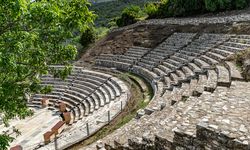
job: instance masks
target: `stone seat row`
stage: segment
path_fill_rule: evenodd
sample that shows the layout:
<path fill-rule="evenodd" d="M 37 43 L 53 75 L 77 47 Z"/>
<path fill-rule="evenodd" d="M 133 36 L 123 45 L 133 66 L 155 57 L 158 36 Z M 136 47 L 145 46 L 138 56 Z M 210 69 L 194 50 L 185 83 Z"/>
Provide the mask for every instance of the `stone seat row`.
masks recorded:
<path fill-rule="evenodd" d="M 181 88 L 175 87 L 172 91 L 171 98 L 169 93 L 163 96 L 169 96 L 162 99 L 171 101 L 170 103 L 175 105 L 165 108 L 161 111 L 147 116 L 148 115 L 143 116 L 138 120 L 132 121 L 126 126 L 103 140 L 107 147 L 120 148 L 128 148 L 137 149 L 154 148 L 156 147 L 160 149 L 169 148 L 187 148 L 191 146 L 195 147 L 199 146 L 204 147 L 205 144 L 203 145 L 192 144 L 194 139 L 200 140 L 197 133 L 205 130 L 197 129 L 197 124 L 200 124 L 200 121 L 206 121 L 208 118 L 203 118 L 207 113 L 203 112 L 205 111 L 212 114 L 214 113 L 214 117 L 217 116 L 215 111 L 209 111 L 222 108 L 220 100 L 227 103 L 227 101 L 221 96 L 227 94 L 224 92 L 231 84 L 232 75 L 239 74 L 235 66 L 226 61 L 224 65 L 218 64 L 213 68 L 207 69 L 207 73 L 198 75 L 198 80 L 194 79 L 191 79 L 190 83 L 195 82 L 197 83 L 190 86 L 184 82 Z M 193 95 L 189 95 L 186 100 L 181 99 L 178 95 L 184 95 L 185 91 L 190 91 L 190 88 L 194 88 L 192 92 L 200 92 L 201 97 L 193 97 Z M 246 147 L 249 145 L 244 144 L 244 138 L 243 140 L 232 146 L 237 148 Z M 219 97 L 218 106 L 214 105 L 216 102 L 214 94 Z M 220 146 L 207 142 L 210 146 L 218 148 Z M 212 126 L 212 122 L 210 127 L 217 129 L 217 126 Z M 209 104 L 210 108 L 208 109 L 205 105 Z M 210 99 L 214 101 L 210 103 Z M 231 141 L 231 138 L 226 139 Z M 239 128 L 240 124 L 236 127 Z M 237 136 L 238 139 L 241 135 Z M 202 86 L 202 89 L 198 88 Z M 218 129 L 217 132 L 221 132 Z M 214 133 L 216 135 L 220 134 Z M 112 142 L 115 141 L 115 144 Z M 207 124 L 206 128 L 208 128 Z"/>
<path fill-rule="evenodd" d="M 91 72 L 91 71 L 88 72 L 75 69 L 72 73 L 67 79 L 63 80 L 58 78 L 54 78 L 50 75 L 44 76 L 40 79 L 42 79 L 41 85 L 46 86 L 52 86 L 53 88 L 52 92 L 48 94 L 42 95 L 44 94 L 35 94 L 32 99 L 33 104 L 41 105 L 41 99 L 46 98 L 50 99 L 49 106 L 52 107 L 58 107 L 58 104 L 64 102 L 66 105 L 68 111 L 72 111 L 72 118 L 76 121 L 83 118 L 83 117 L 88 115 L 103 106 L 109 103 L 119 97 L 124 92 L 119 81 L 115 78 L 104 74 Z M 81 74 L 85 72 L 87 74 Z"/>
<path fill-rule="evenodd" d="M 163 61 L 158 59 L 151 59 L 151 58 L 146 55 L 142 58 L 139 62 L 135 63 L 135 67 L 134 67 L 128 63 L 118 63 L 124 70 L 131 70 L 132 67 L 134 72 L 144 72 L 151 80 L 153 76 L 154 77 L 159 78 L 159 76 L 166 75 L 185 65 L 192 67 L 189 70 L 193 69 L 197 72 L 201 72 L 205 69 L 211 68 L 211 66 L 223 60 L 228 56 L 234 54 L 232 53 L 240 51 L 250 45 L 244 44 L 244 47 L 229 47 L 232 49 L 237 49 L 234 51 L 226 49 L 222 49 L 229 43 L 233 46 L 242 45 L 241 43 L 235 43 L 237 42 L 241 42 L 240 36 L 232 36 L 233 41 L 230 41 L 230 35 L 210 34 L 203 34 L 198 38 L 182 49 L 180 49 L 178 53 L 176 53 Z M 202 47 L 203 43 L 198 41 L 206 41 L 208 47 Z M 113 67 L 117 66 L 113 63 L 117 63 L 117 60 L 111 63 Z M 154 48 L 147 54 L 151 57 L 150 53 L 154 52 Z M 176 77 L 174 74 L 170 74 L 172 79 Z M 200 49 L 191 49 L 196 46 Z M 191 63 L 190 66 L 186 64 Z M 199 53 L 200 50 L 203 53 Z M 157 67 L 157 63 L 160 63 Z"/>
<path fill-rule="evenodd" d="M 189 61 L 184 61 L 183 58 L 177 57 L 177 59 L 171 56 L 170 58 L 174 58 L 175 59 L 170 59 L 166 61 L 168 62 L 162 63 L 166 65 L 167 66 L 161 65 L 158 66 L 160 67 L 153 68 L 153 72 L 148 69 L 146 68 L 148 67 L 138 66 L 132 67 L 135 73 L 137 73 L 143 76 L 143 75 L 152 80 L 158 78 L 157 75 L 164 76 L 165 85 L 165 89 L 173 89 L 173 86 L 179 86 L 181 82 L 185 82 L 190 79 L 198 73 L 198 74 L 203 73 L 207 70 L 207 75 L 208 81 L 209 81 L 205 87 L 204 87 L 206 91 L 212 91 L 216 88 L 217 84 L 217 72 L 226 72 L 224 68 L 225 67 L 216 66 L 216 67 L 215 71 L 213 65 L 219 64 L 218 63 L 226 58 L 225 56 L 223 57 L 212 57 L 211 59 L 211 52 L 208 52 L 204 54 L 206 55 L 201 55 L 200 57 L 192 59 Z M 221 80 L 218 80 L 218 85 L 222 84 L 229 85 L 230 83 L 228 75 L 228 73 L 226 73 L 224 79 L 226 79 L 225 81 Z M 220 39 L 226 40 L 224 39 L 229 40 L 228 39 L 224 37 Z M 219 44 L 223 44 L 223 41 L 222 43 Z"/>
<path fill-rule="evenodd" d="M 197 39 L 191 42 L 190 44 L 183 48 L 177 49 L 180 54 L 175 56 L 174 59 L 167 59 L 168 58 L 166 57 L 162 59 L 163 60 L 148 58 L 150 57 L 144 57 L 147 59 L 143 59 L 139 60 L 142 62 L 138 63 L 138 64 L 150 70 L 151 70 L 159 64 L 161 64 L 158 62 L 164 61 L 163 59 L 166 59 L 167 62 L 163 63 L 164 64 L 171 69 L 176 68 L 172 66 L 176 66 L 178 67 L 176 60 L 179 61 L 180 59 L 183 63 L 183 57 L 185 58 L 196 57 L 212 48 L 213 47 L 218 43 L 220 43 L 216 41 L 220 38 L 220 42 L 227 39 L 225 37 L 220 35 L 214 34 L 210 35 L 213 37 L 208 36 L 205 34 L 203 34 Z M 159 72 L 157 73 L 162 72 L 158 70 L 161 68 L 164 68 L 162 65 L 159 69 L 155 69 Z M 174 53 L 172 53 L 167 56 L 171 58 Z M 167 52 L 168 52 L 168 50 L 164 50 Z M 205 45 L 204 42 L 204 41 L 206 41 Z M 182 47 L 185 46 L 185 45 L 182 45 Z M 185 42 L 181 42 L 183 43 L 185 44 Z M 153 49 L 152 52 L 154 51 Z M 158 54 L 161 55 L 163 54 Z"/>
<path fill-rule="evenodd" d="M 232 87 L 228 88 L 224 87 L 219 87 L 212 93 L 204 91 L 200 97 L 190 97 L 184 101 L 177 102 L 175 106 L 150 115 L 151 116 L 146 115 L 138 120 L 131 121 L 127 126 L 125 126 L 118 131 L 108 136 L 102 140 L 106 148 L 124 149 L 195 149 L 219 149 L 223 148 L 228 149 L 249 149 L 249 139 L 248 135 L 250 131 L 246 113 L 249 113 L 248 106 L 247 97 L 250 93 L 242 91 L 239 94 L 239 89 L 249 88 L 245 82 L 235 82 Z M 234 102 L 236 97 L 240 102 Z"/>
<path fill-rule="evenodd" d="M 205 53 L 205 55 L 201 55 L 200 59 L 194 59 L 195 57 L 193 59 L 196 64 L 204 68 L 209 67 L 209 63 L 211 65 L 218 63 L 218 61 L 221 61 L 225 59 L 228 55 L 232 55 L 233 53 L 225 51 L 221 56 L 220 52 L 222 51 L 217 51 L 217 49 L 214 49 L 210 52 Z M 183 60 L 185 57 L 185 55 L 181 55 L 177 53 L 177 56 L 174 57 L 174 60 L 170 59 L 166 60 L 168 61 L 162 64 L 168 67 L 167 68 L 161 65 L 158 67 L 164 70 L 163 72 L 171 70 L 177 68 L 184 63 L 186 63 L 189 61 L 183 61 Z M 158 73 L 163 73 L 158 70 L 157 74 Z M 188 59 L 188 55 L 187 57 L 186 55 L 186 59 Z M 192 59 L 189 57 L 189 58 L 191 61 Z M 179 58 L 183 58 L 182 60 Z"/>
<path fill-rule="evenodd" d="M 210 48 L 204 48 L 204 52 L 189 59 L 190 55 L 178 51 L 177 56 L 173 55 L 166 59 L 159 65 L 151 70 L 143 66 L 134 65 L 130 65 L 127 71 L 131 71 L 131 69 L 140 75 L 151 80 L 159 79 L 157 83 L 165 82 L 165 86 L 158 86 L 166 89 L 162 95 L 152 100 L 145 110 L 145 114 L 149 112 L 150 116 L 146 115 L 141 115 L 140 119 L 131 121 L 126 125 L 104 139 L 107 148 L 113 147 L 123 149 L 121 148 L 142 149 L 155 149 L 153 148 L 163 149 L 170 148 L 168 149 L 181 148 L 188 149 L 197 146 L 205 147 L 207 145 L 198 145 L 199 136 L 208 136 L 203 134 L 203 131 L 207 131 L 207 128 L 197 128 L 197 124 L 205 120 L 206 123 L 216 118 L 218 110 L 222 112 L 226 111 L 230 111 L 229 107 L 224 108 L 220 102 L 227 102 L 222 96 L 227 94 L 227 91 L 232 84 L 232 79 L 241 78 L 240 74 L 235 65 L 230 62 L 225 61 L 228 56 L 244 50 L 250 46 L 247 42 L 250 36 L 238 35 L 226 35 L 222 38 L 217 37 L 220 42 L 213 41 L 206 45 Z M 212 147 L 222 148 L 210 141 L 202 142 Z M 244 145 L 246 147 L 243 142 L 243 141 L 230 145 L 235 147 Z M 115 61 L 112 62 L 112 66 L 119 69 Z M 217 103 L 215 97 L 218 97 L 218 107 L 213 104 Z M 210 115 L 211 119 L 205 118 L 207 113 Z M 157 108 L 162 111 L 151 111 Z M 212 134 L 218 136 L 218 132 Z M 217 126 L 210 126 L 217 129 Z M 163 108 L 161 103 L 165 103 Z M 195 45 L 199 45 L 199 42 L 194 44 Z M 233 116 L 237 115 L 230 112 Z M 236 126 L 239 128 L 240 124 Z M 232 140 L 230 138 L 226 140 Z M 208 139 L 212 137 L 207 137 Z"/>
<path fill-rule="evenodd" d="M 171 55 L 173 55 L 175 51 L 177 51 L 180 46 L 185 46 L 181 43 L 185 43 L 185 40 L 186 41 L 190 42 L 192 37 L 196 34 L 194 34 L 175 33 L 173 36 L 165 40 L 168 41 L 174 41 L 181 44 L 179 44 L 176 48 L 176 44 L 170 43 L 172 42 L 166 42 L 171 44 L 167 45 L 166 44 L 163 46 L 159 45 L 159 46 L 152 50 L 144 48 L 137 47 L 133 47 L 128 50 L 123 56 L 118 55 L 118 56 L 111 55 L 109 54 L 102 55 L 96 60 L 106 60 L 119 61 L 124 63 L 135 64 L 133 63 L 138 64 L 135 62 L 142 60 L 142 61 L 138 63 L 145 66 L 148 66 L 148 68 L 152 68 L 151 65 L 146 65 L 145 61 L 147 61 L 147 55 L 148 57 L 156 56 L 152 58 L 159 58 L 163 59 L 168 56 Z M 183 37 L 179 39 L 184 39 L 184 41 L 182 42 L 174 39 L 177 37 Z M 146 56 L 145 58 L 146 60 L 142 59 L 144 54 L 146 54 Z M 163 55 L 161 54 L 165 54 L 165 56 Z"/>

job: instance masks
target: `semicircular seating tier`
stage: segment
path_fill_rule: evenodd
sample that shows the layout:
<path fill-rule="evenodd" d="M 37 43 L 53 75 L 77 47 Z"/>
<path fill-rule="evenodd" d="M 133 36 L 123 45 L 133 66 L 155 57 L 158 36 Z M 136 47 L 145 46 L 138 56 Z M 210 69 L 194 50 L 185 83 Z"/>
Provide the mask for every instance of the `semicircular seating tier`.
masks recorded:
<path fill-rule="evenodd" d="M 194 94 L 199 95 L 203 91 L 211 91 L 215 90 L 216 86 L 222 84 L 230 86 L 230 78 L 218 78 L 222 71 L 225 72 L 230 73 L 230 66 L 226 63 L 224 61 L 227 57 L 244 50 L 250 47 L 250 35 L 244 35 L 217 34 L 205 33 L 199 34 L 193 33 L 174 33 L 156 47 L 151 49 L 138 47 L 132 47 L 123 55 L 103 54 L 96 59 L 95 63 L 97 66 L 114 68 L 135 73 L 143 77 L 150 82 L 155 91 L 156 97 L 163 97 L 173 91 L 178 91 L 184 93 L 186 96 Z M 188 87 L 190 83 L 200 87 L 203 82 L 204 87 L 194 89 Z M 159 109 L 163 104 L 155 104 L 154 109 Z M 179 101 L 173 97 L 171 103 Z M 188 91 L 180 90 L 177 89 L 184 89 L 188 89 Z"/>
<path fill-rule="evenodd" d="M 65 104 L 66 108 L 65 112 L 69 112 L 71 117 L 69 124 L 62 133 L 58 135 L 56 140 L 58 149 L 63 149 L 88 137 L 106 125 L 120 113 L 127 103 L 130 96 L 130 91 L 124 82 L 114 76 L 99 72 L 89 70 L 79 67 L 73 67 L 71 74 L 64 80 L 59 78 L 55 78 L 51 75 L 45 75 L 41 77 L 41 85 L 46 86 L 52 86 L 52 92 L 45 94 L 34 94 L 27 105 L 37 111 L 46 109 L 59 117 L 61 113 L 59 112 L 60 104 Z M 46 132 L 38 128 L 35 136 L 25 138 L 26 143 L 24 144 L 18 140 L 14 141 L 14 144 L 20 144 L 25 149 L 32 149 L 36 148 L 45 149 L 54 149 L 55 141 L 53 141 L 45 145 L 43 144 L 43 134 Z M 49 100 L 46 108 L 42 108 L 42 100 Z M 61 69 L 61 66 L 52 66 Z M 28 132 L 33 132 L 33 128 L 32 130 Z M 56 124 L 51 124 L 52 126 Z"/>
<path fill-rule="evenodd" d="M 219 92 L 235 91 L 234 86 L 231 90 L 232 80 L 242 80 L 243 78 L 235 65 L 227 60 L 228 57 L 250 48 L 250 35 L 215 34 L 209 33 L 174 33 L 156 47 L 151 49 L 138 47 L 132 47 L 123 55 L 119 55 L 103 54 L 95 60 L 96 67 L 102 67 L 113 68 L 134 73 L 139 75 L 149 81 L 154 89 L 155 96 L 146 108 L 137 112 L 137 121 L 132 121 L 103 140 L 107 147 L 111 149 L 127 148 L 136 149 L 148 149 L 152 148 L 165 149 L 178 148 L 184 148 L 195 147 L 197 143 L 193 143 L 195 140 L 199 142 L 199 137 L 194 137 L 201 132 L 196 130 L 196 126 L 206 115 L 198 112 L 201 111 L 215 117 L 217 113 L 221 113 L 224 111 L 216 106 L 215 107 L 219 112 L 213 113 L 215 111 L 212 107 L 212 103 L 205 100 L 203 102 L 211 104 L 208 109 L 198 109 L 195 100 L 201 100 L 207 96 L 218 96 L 218 100 L 224 99 Z M 246 146 L 247 136 L 241 140 L 234 143 L 235 145 Z M 232 139 L 239 140 L 239 136 L 244 134 L 237 133 L 237 136 L 228 135 L 227 141 L 231 142 Z M 248 124 L 243 121 L 241 127 L 247 130 Z M 220 134 L 218 127 L 215 131 L 210 133 L 214 135 Z M 235 112 L 228 112 L 228 118 L 233 117 Z M 225 107 L 229 107 L 233 102 L 229 100 Z M 176 128 L 183 130 L 179 132 L 175 131 Z M 186 128 L 182 128 L 190 125 L 192 129 Z M 242 99 L 242 103 L 246 103 L 246 99 Z M 236 110 L 242 110 L 241 105 Z M 210 119 L 207 124 L 212 124 Z M 195 121 L 189 119 L 193 117 Z M 172 123 L 168 121 L 171 118 Z M 185 138 L 191 141 L 185 141 Z M 240 123 L 235 126 L 239 127 Z M 204 132 L 207 128 L 202 129 Z M 187 144 L 191 142 L 191 146 Z M 164 138 L 161 138 L 163 133 Z M 219 136 L 214 138 L 220 138 Z"/>

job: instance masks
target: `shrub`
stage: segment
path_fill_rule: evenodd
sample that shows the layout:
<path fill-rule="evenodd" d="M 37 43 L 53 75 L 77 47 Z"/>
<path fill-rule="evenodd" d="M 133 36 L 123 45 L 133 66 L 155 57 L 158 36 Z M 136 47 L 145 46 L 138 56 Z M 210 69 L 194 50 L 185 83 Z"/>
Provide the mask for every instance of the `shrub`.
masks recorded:
<path fill-rule="evenodd" d="M 93 28 L 89 28 L 85 30 L 82 34 L 80 40 L 80 42 L 83 47 L 87 47 L 89 44 L 94 42 L 95 40 L 95 36 L 96 38 L 95 32 Z"/>
<path fill-rule="evenodd" d="M 246 7 L 248 5 L 249 1 L 250 0 L 235 0 L 235 8 L 238 9 L 242 9 Z"/>
<path fill-rule="evenodd" d="M 160 4 L 158 3 L 149 3 L 145 5 L 144 10 L 148 15 L 148 18 L 154 18 L 159 17 L 159 10 Z"/>
<path fill-rule="evenodd" d="M 216 0 L 205 0 L 205 4 L 206 10 L 213 12 L 217 10 L 217 7 Z"/>
<path fill-rule="evenodd" d="M 249 5 L 248 4 L 250 0 L 162 0 L 162 2 L 161 3 L 156 5 L 152 4 L 148 4 L 145 8 L 145 10 L 150 18 L 160 18 L 164 17 L 181 16 L 185 16 L 194 14 L 198 14 L 206 12 L 213 12 L 225 10 L 240 9 L 244 8 Z"/>
<path fill-rule="evenodd" d="M 140 7 L 138 6 L 131 5 L 131 6 L 124 9 L 120 18 L 118 18 L 116 22 L 117 26 L 121 27 L 124 26 L 129 25 L 135 23 L 136 23 L 137 19 L 141 17 L 142 13 L 142 11 Z"/>

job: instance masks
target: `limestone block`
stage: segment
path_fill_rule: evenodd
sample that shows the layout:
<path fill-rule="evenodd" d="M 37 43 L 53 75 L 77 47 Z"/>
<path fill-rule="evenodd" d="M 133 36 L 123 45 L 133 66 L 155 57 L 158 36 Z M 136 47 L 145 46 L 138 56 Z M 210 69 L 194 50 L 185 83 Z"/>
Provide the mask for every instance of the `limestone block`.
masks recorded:
<path fill-rule="evenodd" d="M 49 103 L 49 99 L 47 98 L 43 98 L 41 101 L 42 106 L 43 108 L 47 107 Z"/>
<path fill-rule="evenodd" d="M 60 134 L 64 129 L 66 125 L 64 121 L 60 121 L 50 130 L 56 134 L 54 135 Z"/>
<path fill-rule="evenodd" d="M 59 111 L 61 112 L 65 112 L 66 110 L 66 104 L 64 103 L 60 103 L 59 106 Z"/>
<path fill-rule="evenodd" d="M 23 150 L 22 146 L 21 145 L 17 145 L 15 146 L 10 148 L 10 150 Z"/>
<path fill-rule="evenodd" d="M 71 120 L 71 116 L 70 112 L 64 112 L 63 114 L 64 120 L 66 124 L 69 124 Z"/>
<path fill-rule="evenodd" d="M 47 144 L 52 141 L 55 137 L 55 133 L 51 131 L 46 132 L 43 136 L 44 136 L 44 143 Z"/>

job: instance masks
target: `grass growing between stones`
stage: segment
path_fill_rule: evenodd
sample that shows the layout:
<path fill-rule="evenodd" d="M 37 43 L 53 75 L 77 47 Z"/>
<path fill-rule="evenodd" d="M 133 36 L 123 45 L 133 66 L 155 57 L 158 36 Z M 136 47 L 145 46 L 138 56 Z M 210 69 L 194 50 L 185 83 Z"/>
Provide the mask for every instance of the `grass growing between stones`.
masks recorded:
<path fill-rule="evenodd" d="M 111 133 L 117 129 L 121 127 L 127 123 L 135 117 L 138 110 L 146 107 L 149 102 L 153 96 L 153 90 L 149 83 L 147 82 L 143 79 L 133 74 L 129 73 L 122 73 L 124 74 L 115 75 L 119 78 L 125 82 L 129 88 L 131 93 L 131 97 L 126 106 L 120 114 L 107 125 L 93 135 L 87 139 L 72 146 L 67 149 L 71 149 L 76 150 L 78 149 L 88 145 L 98 140 L 103 138 Z"/>

